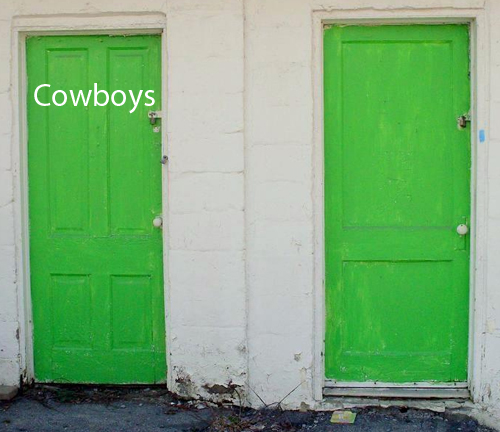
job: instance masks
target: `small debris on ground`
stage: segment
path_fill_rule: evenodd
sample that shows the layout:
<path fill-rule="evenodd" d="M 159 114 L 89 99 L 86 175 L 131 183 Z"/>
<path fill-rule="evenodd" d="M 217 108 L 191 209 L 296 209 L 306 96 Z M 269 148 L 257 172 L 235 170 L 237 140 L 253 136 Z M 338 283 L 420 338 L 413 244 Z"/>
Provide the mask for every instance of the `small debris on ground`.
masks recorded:
<path fill-rule="evenodd" d="M 258 410 L 218 404 L 200 400 L 186 401 L 175 396 L 162 387 L 115 387 L 59 386 L 52 385 L 32 387 L 11 401 L 0 403 L 0 432 L 129 432 L 309 432 L 377 432 L 491 432 L 492 430 L 479 425 L 476 421 L 466 416 L 447 413 L 439 413 L 402 407 L 384 409 L 380 408 L 358 409 L 333 413 L 307 411 L 304 406 L 302 411 L 289 411 L 281 409 L 280 403 Z M 352 420 L 349 424 L 332 422 L 332 418 Z"/>
<path fill-rule="evenodd" d="M 352 424 L 355 422 L 356 416 L 357 414 L 351 411 L 337 411 L 332 414 L 330 422 L 334 424 Z"/>

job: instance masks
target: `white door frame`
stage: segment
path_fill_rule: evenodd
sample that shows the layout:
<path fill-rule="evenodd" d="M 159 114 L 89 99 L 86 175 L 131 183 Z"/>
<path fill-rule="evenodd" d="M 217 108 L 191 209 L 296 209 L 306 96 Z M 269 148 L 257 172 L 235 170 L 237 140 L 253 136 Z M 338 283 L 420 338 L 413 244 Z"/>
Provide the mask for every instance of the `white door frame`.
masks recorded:
<path fill-rule="evenodd" d="M 161 84 L 163 125 L 167 122 L 167 60 L 166 15 L 161 12 L 144 14 L 125 14 L 79 15 L 21 16 L 13 18 L 12 43 L 12 61 L 11 74 L 12 78 L 13 122 L 12 153 L 14 184 L 14 206 L 17 282 L 20 356 L 20 367 L 22 380 L 28 383 L 34 381 L 33 329 L 30 278 L 28 180 L 27 149 L 27 97 L 26 40 L 28 36 L 72 35 L 153 34 L 162 34 Z M 165 300 L 166 328 L 170 328 L 169 292 L 167 288 L 168 274 L 168 201 L 162 198 L 162 210 L 164 222 L 163 229 L 164 293 Z M 162 165 L 162 197 L 166 197 L 168 170 L 167 165 Z M 167 127 L 162 127 L 162 146 L 166 155 L 166 136 Z M 170 367 L 167 367 L 167 385 L 171 382 Z M 167 350 L 170 345 L 167 332 Z M 167 351 L 167 366 L 170 358 Z"/>
<path fill-rule="evenodd" d="M 452 386 L 458 391 L 468 390 L 475 402 L 479 396 L 479 384 L 481 380 L 481 354 L 485 343 L 484 336 L 481 331 L 486 316 L 486 283 L 485 274 L 487 226 L 487 142 L 479 142 L 478 136 L 479 130 L 488 131 L 489 111 L 488 99 L 489 79 L 488 30 L 485 9 L 464 9 L 442 8 L 425 9 L 347 10 L 329 8 L 312 11 L 313 43 L 313 97 L 314 109 L 313 164 L 314 179 L 313 184 L 314 214 L 314 309 L 315 313 L 313 391 L 315 400 L 321 401 L 327 392 L 323 393 L 326 385 L 324 361 L 325 309 L 325 277 L 324 204 L 324 173 L 323 169 L 324 151 L 323 125 L 324 121 L 323 100 L 323 29 L 325 25 L 334 24 L 382 25 L 387 24 L 436 24 L 469 23 L 471 27 L 470 51 L 471 71 L 471 155 L 472 159 L 471 190 L 470 306 L 468 380 L 466 385 Z M 370 396 L 387 396 L 387 389 L 394 389 L 390 396 L 397 395 L 398 385 L 393 383 L 352 383 L 352 386 L 365 387 Z M 432 383 L 420 383 L 423 392 L 432 387 Z M 340 387 L 347 388 L 346 384 L 338 383 Z M 329 382 L 329 387 L 337 384 Z"/>

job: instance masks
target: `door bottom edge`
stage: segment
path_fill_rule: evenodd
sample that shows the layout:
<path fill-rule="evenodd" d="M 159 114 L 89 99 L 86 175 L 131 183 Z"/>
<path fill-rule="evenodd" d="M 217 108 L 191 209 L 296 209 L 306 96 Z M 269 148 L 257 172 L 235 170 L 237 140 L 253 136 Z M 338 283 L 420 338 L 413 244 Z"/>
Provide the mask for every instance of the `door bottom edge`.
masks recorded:
<path fill-rule="evenodd" d="M 470 399 L 471 395 L 467 386 L 463 387 L 453 386 L 441 386 L 437 385 L 424 387 L 412 386 L 395 386 L 389 387 L 382 384 L 376 387 L 362 387 L 344 386 L 338 385 L 332 386 L 327 383 L 323 389 L 323 397 L 351 397 L 374 398 L 394 398 L 417 399 Z"/>
<path fill-rule="evenodd" d="M 455 381 L 451 382 L 437 381 L 422 381 L 398 383 L 393 382 L 373 381 L 365 381 L 361 382 L 351 381 L 342 381 L 331 379 L 325 379 L 325 387 L 330 388 L 340 387 L 345 388 L 462 388 L 460 389 L 468 388 L 468 383 L 465 381 Z"/>

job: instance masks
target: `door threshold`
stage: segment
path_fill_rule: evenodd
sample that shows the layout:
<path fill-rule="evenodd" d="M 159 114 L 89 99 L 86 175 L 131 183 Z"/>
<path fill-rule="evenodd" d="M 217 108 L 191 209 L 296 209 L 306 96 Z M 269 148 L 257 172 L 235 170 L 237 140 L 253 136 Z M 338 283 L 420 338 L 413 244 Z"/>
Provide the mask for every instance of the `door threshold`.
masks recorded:
<path fill-rule="evenodd" d="M 323 390 L 324 397 L 354 397 L 377 398 L 397 398 L 420 399 L 470 399 L 470 394 L 467 387 L 455 386 L 441 386 L 437 385 L 429 386 L 385 386 L 382 383 L 375 387 L 363 387 L 343 386 L 337 385 L 329 387 L 327 383 Z"/>

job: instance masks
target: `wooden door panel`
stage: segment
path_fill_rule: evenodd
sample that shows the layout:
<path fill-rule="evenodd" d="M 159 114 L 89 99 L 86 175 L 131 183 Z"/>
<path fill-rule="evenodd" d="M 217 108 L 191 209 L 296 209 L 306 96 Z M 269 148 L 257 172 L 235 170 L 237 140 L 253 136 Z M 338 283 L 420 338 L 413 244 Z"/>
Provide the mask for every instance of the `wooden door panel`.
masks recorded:
<path fill-rule="evenodd" d="M 161 213 L 161 139 L 150 124 L 147 115 L 149 110 L 160 109 L 160 36 L 111 37 L 107 36 L 50 36 L 29 38 L 27 42 L 28 96 L 28 155 L 30 222 L 30 258 L 34 329 L 35 375 L 38 381 L 127 384 L 164 382 L 166 375 L 163 280 L 162 233 L 153 227 L 152 219 Z M 70 89 L 76 94 L 81 90 L 86 97 L 95 86 L 111 94 L 118 89 L 126 93 L 127 101 L 124 105 L 95 106 L 93 92 L 86 107 L 81 100 L 75 107 L 70 95 Z M 57 90 L 65 91 L 69 100 L 62 107 L 52 103 L 52 95 Z M 52 106 L 39 106 L 33 98 L 36 87 L 43 83 L 51 84 L 38 92 L 39 99 Z M 148 107 L 143 95 L 146 90 L 154 90 L 155 105 Z M 129 90 L 136 96 L 142 90 L 142 98 L 134 112 Z M 101 93 L 98 100 L 101 104 L 106 99 Z M 55 101 L 63 102 L 61 93 Z"/>
<path fill-rule="evenodd" d="M 415 382 L 424 381 L 465 381 L 467 376 L 469 240 L 457 234 L 456 227 L 470 218 L 470 130 L 457 128 L 457 117 L 468 112 L 470 95 L 468 45 L 468 27 L 464 25 L 413 25 L 409 26 L 348 26 L 327 28 L 324 37 L 325 159 L 326 327 L 325 356 L 327 378 L 343 381 Z"/>

